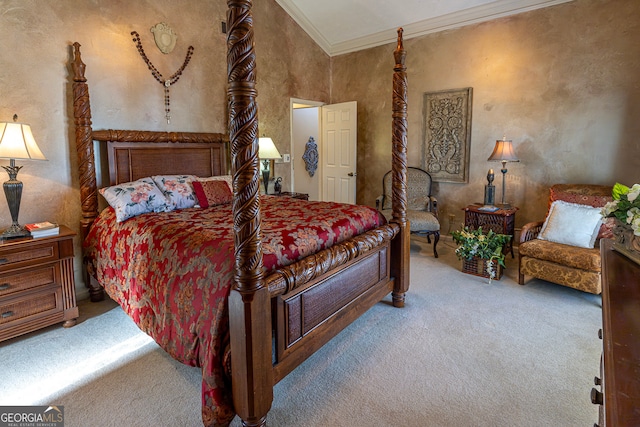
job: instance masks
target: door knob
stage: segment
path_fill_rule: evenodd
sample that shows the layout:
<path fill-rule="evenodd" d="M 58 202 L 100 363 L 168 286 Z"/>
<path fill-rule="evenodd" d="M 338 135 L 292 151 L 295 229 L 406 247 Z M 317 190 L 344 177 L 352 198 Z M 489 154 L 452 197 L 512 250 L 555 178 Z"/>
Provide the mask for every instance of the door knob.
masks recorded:
<path fill-rule="evenodd" d="M 357 175 L 356 173 L 351 172 L 349 173 L 348 174 L 349 177 L 353 177 Z"/>

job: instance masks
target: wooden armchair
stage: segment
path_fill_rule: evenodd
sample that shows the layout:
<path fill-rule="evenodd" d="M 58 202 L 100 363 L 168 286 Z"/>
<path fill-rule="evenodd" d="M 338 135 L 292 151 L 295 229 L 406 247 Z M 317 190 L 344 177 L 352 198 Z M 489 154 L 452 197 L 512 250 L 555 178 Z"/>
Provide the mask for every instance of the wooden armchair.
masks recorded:
<path fill-rule="evenodd" d="M 432 184 L 432 179 L 429 173 L 419 168 L 413 167 L 407 167 L 407 202 L 408 204 L 406 213 L 410 226 L 410 233 L 427 237 L 427 241 L 431 244 L 431 237 L 433 237 L 433 247 L 434 257 L 437 258 L 438 256 L 436 247 L 440 237 L 440 225 L 438 217 L 437 204 L 436 198 L 431 194 Z M 391 201 L 392 203 L 392 175 L 390 170 L 383 176 L 383 193 L 376 200 L 376 208 L 390 221 L 392 217 Z"/>
<path fill-rule="evenodd" d="M 594 246 L 590 248 L 575 246 L 537 238 L 542 228 L 544 221 L 538 221 L 524 225 L 520 233 L 519 258 L 519 284 L 524 285 L 526 276 L 530 276 L 595 294 L 601 294 L 601 267 L 599 245 L 600 238 L 612 238 L 612 225 L 610 221 L 606 222 L 600 227 Z M 603 207 L 607 202 L 612 200 L 611 194 L 612 186 L 581 184 L 557 184 L 550 187 L 549 208 L 554 201 L 559 200 L 570 203 L 595 207 Z"/>

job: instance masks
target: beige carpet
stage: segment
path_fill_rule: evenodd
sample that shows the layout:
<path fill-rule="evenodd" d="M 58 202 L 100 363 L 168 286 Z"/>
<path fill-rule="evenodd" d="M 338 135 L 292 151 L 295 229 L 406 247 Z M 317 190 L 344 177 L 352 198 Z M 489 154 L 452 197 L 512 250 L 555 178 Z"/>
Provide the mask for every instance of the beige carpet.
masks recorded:
<path fill-rule="evenodd" d="M 522 288 L 516 283 L 517 259 L 508 258 L 506 276 L 489 284 L 487 280 L 462 273 L 449 239 L 439 243 L 440 258 L 434 260 L 430 245 L 418 237 L 411 242 L 411 287 L 404 310 L 391 307 L 389 298 L 379 303 L 275 387 L 275 397 L 268 421 L 271 427 L 299 426 L 587 426 L 597 421 L 597 408 L 588 401 L 593 378 L 598 373 L 601 344 L 596 335 L 601 325 L 601 298 L 534 279 Z M 0 405 L 24 405 L 47 404 L 65 405 L 66 427 L 103 426 L 200 426 L 200 370 L 175 362 L 146 337 L 111 301 L 98 304 L 82 302 L 80 323 L 69 330 L 56 326 L 0 344 Z"/>

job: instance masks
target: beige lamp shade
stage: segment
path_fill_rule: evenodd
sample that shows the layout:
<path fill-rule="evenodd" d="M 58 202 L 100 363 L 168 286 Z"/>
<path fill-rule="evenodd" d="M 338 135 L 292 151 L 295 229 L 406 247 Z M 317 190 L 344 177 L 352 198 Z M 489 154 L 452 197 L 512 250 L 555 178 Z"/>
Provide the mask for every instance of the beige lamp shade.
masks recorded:
<path fill-rule="evenodd" d="M 11 159 L 18 159 L 47 160 L 36 143 L 32 133 L 30 125 L 16 122 L 0 122 L 0 158 Z"/>
<path fill-rule="evenodd" d="M 259 158 L 264 160 L 267 159 L 280 159 L 281 155 L 277 149 L 272 139 L 268 137 L 260 137 L 259 140 L 259 155 L 258 153 Z"/>
<path fill-rule="evenodd" d="M 512 141 L 505 138 L 501 140 L 497 140 L 493 151 L 488 160 L 489 161 L 517 162 L 519 161 L 515 154 L 513 150 Z"/>

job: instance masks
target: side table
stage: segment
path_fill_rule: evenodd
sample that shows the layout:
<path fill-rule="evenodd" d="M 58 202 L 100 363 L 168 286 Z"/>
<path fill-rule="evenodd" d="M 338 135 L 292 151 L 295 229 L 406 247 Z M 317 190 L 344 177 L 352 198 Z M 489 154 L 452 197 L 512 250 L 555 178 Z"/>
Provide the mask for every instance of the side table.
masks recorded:
<path fill-rule="evenodd" d="M 514 259 L 513 245 L 515 225 L 515 215 L 518 209 L 517 207 L 505 208 L 501 208 L 493 212 L 481 210 L 483 205 L 479 204 L 472 204 L 464 208 L 465 214 L 465 225 L 471 229 L 475 229 L 481 227 L 485 230 L 492 230 L 496 233 L 511 235 L 511 239 L 505 247 L 505 253 L 510 252 Z"/>
<path fill-rule="evenodd" d="M 74 256 L 73 237 L 76 233 L 61 224 L 59 235 L 34 239 L 30 237 L 0 242 L 0 342 L 62 321 L 64 327 L 74 326 L 79 315 L 75 295 L 73 260 Z"/>

